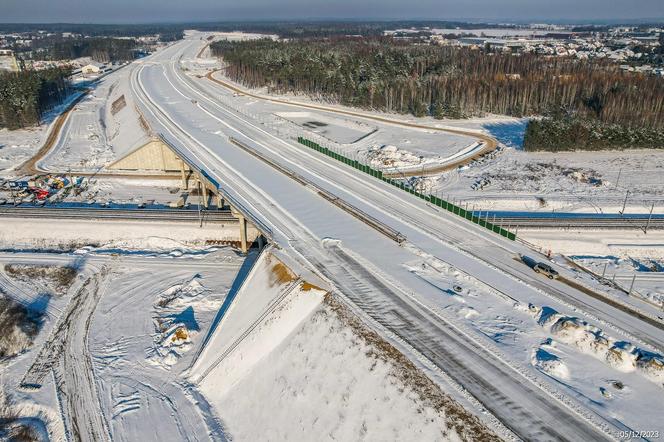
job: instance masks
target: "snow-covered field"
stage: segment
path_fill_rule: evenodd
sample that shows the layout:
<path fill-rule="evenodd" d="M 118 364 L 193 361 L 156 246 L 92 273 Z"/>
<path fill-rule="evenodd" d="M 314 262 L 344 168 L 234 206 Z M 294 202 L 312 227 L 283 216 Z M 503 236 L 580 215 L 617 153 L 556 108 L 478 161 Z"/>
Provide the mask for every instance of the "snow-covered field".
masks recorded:
<path fill-rule="evenodd" d="M 48 125 L 44 125 L 37 127 L 11 131 L 7 129 L 0 129 L 0 170 L 5 176 L 12 170 L 33 156 L 39 149 L 45 140 L 48 132 Z"/>
<path fill-rule="evenodd" d="M 53 108 L 44 115 L 42 123 L 38 126 L 16 130 L 0 129 L 0 177 L 13 176 L 12 171 L 36 154 L 46 140 L 53 123 L 56 118 L 62 111 L 68 107 L 71 102 L 79 96 L 80 92 L 76 91 L 62 104 Z"/>
<path fill-rule="evenodd" d="M 217 311 L 244 261 L 231 250 L 223 249 L 201 261 L 181 257 L 176 260 L 121 253 L 111 257 L 96 254 L 83 258 L 75 254 L 1 254 L 0 264 L 70 266 L 77 269 L 78 276 L 68 291 L 60 295 L 45 281 L 20 280 L 0 267 L 0 287 L 7 296 L 43 313 L 44 320 L 32 347 L 18 357 L 0 362 L 4 394 L 10 395 L 11 407 L 20 418 L 49 435 L 39 440 L 63 440 L 64 436 L 86 440 L 90 435 L 86 431 L 116 440 L 183 440 L 192 434 L 206 435 L 205 410 L 198 409 L 179 378 Z M 89 288 L 89 278 L 100 278 L 95 290 L 87 295 L 96 298 L 96 303 L 79 302 L 81 291 Z M 19 381 L 40 378 L 41 388 L 19 388 Z M 62 351 L 50 352 L 51 346 L 60 346 Z M 45 371 L 53 365 L 55 378 Z M 94 428 L 91 422 L 98 421 L 102 427 Z M 79 337 L 83 339 L 83 346 L 78 345 Z"/>
<path fill-rule="evenodd" d="M 113 264 L 114 277 L 107 290 L 108 295 L 102 298 L 96 310 L 90 330 L 89 345 L 94 364 L 99 394 L 99 402 L 113 440 L 188 440 L 193 433 L 202 439 L 209 439 L 205 436 L 220 429 L 207 427 L 207 410 L 194 398 L 182 376 L 202 343 L 205 334 L 223 302 L 242 263 L 242 259 L 232 254 L 224 254 L 205 262 L 180 261 L 176 264 L 164 265 L 158 262 L 146 268 L 129 261 Z M 214 440 L 224 436 L 218 433 Z"/>
<path fill-rule="evenodd" d="M 303 129 L 314 133 L 335 143 L 342 144 L 350 144 L 354 143 L 378 130 L 377 128 L 366 123 L 346 118 L 339 118 L 329 115 L 307 111 L 302 111 L 298 112 L 281 112 L 275 113 L 275 115 L 295 124 Z"/>
<path fill-rule="evenodd" d="M 250 272 L 254 253 L 245 261 L 227 248 L 199 260 L 120 252 L 114 255 L 92 254 L 5 253 L 0 256 L 0 287 L 4 295 L 33 309 L 40 309 L 44 318 L 33 344 L 17 357 L 0 362 L 3 387 L 2 412 L 17 416 L 11 425 L 27 424 L 43 441 L 93 436 L 115 440 L 186 440 L 194 433 L 198 440 L 266 440 L 295 440 L 303 438 L 354 440 L 498 440 L 491 429 L 382 338 L 363 325 L 343 304 L 317 287 L 301 280 L 269 253 L 264 253 Z M 16 272 L 3 271 L 5 263 L 24 270 L 33 266 L 76 269 L 76 276 L 63 291 L 57 280 L 20 278 Z M 19 383 L 30 381 L 33 388 L 21 388 Z M 83 292 L 95 302 L 81 301 Z"/>

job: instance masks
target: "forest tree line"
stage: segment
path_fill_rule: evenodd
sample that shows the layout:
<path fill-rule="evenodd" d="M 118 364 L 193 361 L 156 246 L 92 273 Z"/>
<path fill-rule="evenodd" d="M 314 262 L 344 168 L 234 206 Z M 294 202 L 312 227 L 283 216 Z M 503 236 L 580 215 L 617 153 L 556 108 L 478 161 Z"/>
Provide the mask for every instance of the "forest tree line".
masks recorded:
<path fill-rule="evenodd" d="M 136 58 L 137 42 L 133 39 L 105 38 L 69 38 L 54 37 L 35 40 L 34 42 L 31 54 L 31 58 L 37 60 L 65 60 L 74 59 L 82 57 L 89 57 L 99 62 L 104 63 L 119 61 L 129 61 Z"/>
<path fill-rule="evenodd" d="M 601 122 L 596 120 L 563 116 L 529 120 L 524 137 L 524 148 L 528 151 L 548 151 L 552 152 L 582 150 L 660 149 L 664 149 L 664 129 L 621 125 Z"/>
<path fill-rule="evenodd" d="M 38 71 L 8 72 L 0 72 L 0 128 L 15 129 L 40 124 L 44 113 L 55 105 L 62 103 L 69 93 L 70 89 L 67 79 L 70 73 L 68 69 L 55 68 Z"/>
<path fill-rule="evenodd" d="M 416 44 L 385 38 L 333 38 L 283 41 L 264 40 L 231 42 L 221 40 L 210 45 L 214 55 L 224 58 L 227 76 L 249 87 L 266 87 L 273 92 L 302 93 L 320 99 L 363 108 L 425 116 L 459 118 L 497 114 L 520 117 L 543 115 L 556 122 L 587 121 L 598 127 L 614 127 L 610 132 L 643 129 L 660 133 L 664 127 L 664 81 L 660 78 L 623 72 L 613 63 L 529 54 L 514 55 L 467 48 Z M 535 132 L 544 128 L 544 123 L 530 127 L 531 147 L 537 147 Z"/>

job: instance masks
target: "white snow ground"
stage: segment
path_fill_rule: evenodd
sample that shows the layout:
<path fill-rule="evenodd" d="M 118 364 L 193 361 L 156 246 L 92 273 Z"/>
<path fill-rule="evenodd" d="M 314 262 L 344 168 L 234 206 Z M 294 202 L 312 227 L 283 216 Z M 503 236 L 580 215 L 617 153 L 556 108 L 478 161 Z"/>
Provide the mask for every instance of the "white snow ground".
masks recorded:
<path fill-rule="evenodd" d="M 181 376 L 182 371 L 186 369 L 229 290 L 242 262 L 240 257 L 226 253 L 206 262 L 183 260 L 166 264 L 158 261 L 145 265 L 129 260 L 115 264 L 113 279 L 96 311 L 90 331 L 89 344 L 96 372 L 100 403 L 114 440 L 157 440 L 170 441 L 191 440 L 193 434 L 202 441 L 211 438 L 210 433 L 216 433 L 215 440 L 223 436 L 219 428 L 208 428 L 206 410 L 197 406 Z"/>
<path fill-rule="evenodd" d="M 76 220 L 31 219 L 28 229 L 24 218 L 3 218 L 0 222 L 0 248 L 25 250 L 42 249 L 51 249 L 68 251 L 77 250 L 82 254 L 92 251 L 103 253 L 113 253 L 117 251 L 141 251 L 179 256 L 185 254 L 200 254 L 206 251 L 214 251 L 215 247 L 206 244 L 216 244 L 221 241 L 238 241 L 238 224 L 227 225 L 217 224 L 205 224 L 201 228 L 197 223 L 185 222 L 158 222 L 98 220 L 88 222 Z M 253 236 L 253 229 L 248 233 Z"/>
<path fill-rule="evenodd" d="M 205 260 L 125 254 L 80 256 L 75 254 L 3 253 L 0 257 L 0 288 L 14 299 L 45 311 L 45 321 L 33 347 L 15 359 L 0 364 L 3 391 L 11 394 L 13 405 L 22 417 L 39 419 L 46 427 L 50 440 L 59 441 L 76 434 L 86 440 L 86 434 L 79 431 L 100 418 L 102 439 L 123 440 L 190 440 L 193 434 L 202 440 L 224 438 L 223 429 L 210 426 L 206 409 L 192 397 L 180 374 L 196 351 L 187 352 L 182 344 L 178 348 L 178 355 L 161 359 L 157 356 L 161 350 L 167 353 L 177 342 L 162 340 L 164 324 L 186 329 L 188 345 L 193 349 L 198 346 L 244 261 L 228 248 L 207 256 Z M 50 337 L 84 280 L 104 269 L 110 272 L 100 288 L 97 304 L 80 308 L 83 314 L 91 314 L 91 319 L 76 318 L 76 323 L 69 324 L 70 330 L 79 330 L 87 345 L 63 348 L 65 364 L 64 382 L 57 390 L 50 374 L 44 378 L 40 390 L 20 390 L 18 384 L 28 367 L 38 358 L 45 358 L 40 351 Z M 77 266 L 79 277 L 68 293 L 60 296 L 47 295 L 42 284 L 16 281 L 4 273 L 1 266 L 8 262 L 15 263 Z M 69 408 L 68 398 L 76 391 L 81 408 Z M 77 373 L 84 370 L 93 381 L 90 386 Z M 62 423 L 78 420 L 80 428 L 76 431 Z"/>
<path fill-rule="evenodd" d="M 661 213 L 664 209 L 664 182 L 661 177 L 664 166 L 664 152 L 653 150 L 548 153 L 544 152 L 524 152 L 522 147 L 525 124 L 521 119 L 495 120 L 459 122 L 460 127 L 481 128 L 498 139 L 502 146 L 500 150 L 458 170 L 442 174 L 433 189 L 485 210 L 534 211 L 618 213 L 626 202 L 626 213 L 648 213 L 654 203 L 654 213 Z"/>

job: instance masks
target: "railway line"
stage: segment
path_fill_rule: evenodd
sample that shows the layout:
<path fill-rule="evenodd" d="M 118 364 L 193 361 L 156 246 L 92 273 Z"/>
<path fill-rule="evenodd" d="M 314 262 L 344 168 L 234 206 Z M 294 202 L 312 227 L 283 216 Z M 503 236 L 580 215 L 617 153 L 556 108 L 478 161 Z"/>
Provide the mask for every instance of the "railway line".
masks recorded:
<path fill-rule="evenodd" d="M 602 218 L 592 217 L 565 217 L 561 216 L 541 217 L 522 216 L 508 217 L 493 217 L 489 216 L 489 220 L 503 227 L 537 229 L 548 229 L 553 228 L 566 229 L 570 228 L 581 229 L 645 229 L 664 229 L 664 217 L 653 217 L 649 222 L 646 214 L 645 217 L 629 218 L 619 216 Z"/>
<path fill-rule="evenodd" d="M 28 206 L 9 206 L 0 208 L 0 217 L 17 218 L 36 218 L 98 220 L 144 221 L 197 222 L 202 221 L 206 223 L 212 222 L 229 224 L 238 222 L 237 218 L 232 215 L 230 209 L 214 210 L 206 210 L 180 209 L 152 209 L 146 208 L 142 209 L 112 208 L 93 207 L 89 208 L 73 207 L 63 208 Z"/>
<path fill-rule="evenodd" d="M 82 207 L 78 206 L 64 207 L 19 205 L 21 206 L 5 205 L 0 207 L 0 217 L 50 218 L 59 219 L 99 219 L 180 221 L 191 222 L 199 222 L 201 217 L 206 222 L 217 222 L 228 223 L 237 221 L 228 208 L 201 210 L 200 215 L 196 208 L 182 209 L 158 208 L 91 207 Z M 497 225 L 528 229 L 598 229 L 644 229 L 646 225 L 651 229 L 664 229 L 664 216 L 659 215 L 648 222 L 648 215 L 627 217 L 615 216 L 608 217 L 582 216 L 567 217 L 563 216 L 513 216 L 487 217 Z M 315 187 L 322 197 L 336 204 L 349 205 L 338 198 L 308 181 L 298 175 L 296 180 L 304 185 Z M 378 231 L 385 231 L 386 235 L 398 242 L 404 241 L 401 234 L 383 223 L 376 221 L 380 225 Z M 358 208 L 350 205 L 350 213 L 360 212 Z M 374 218 L 364 213 L 360 213 L 362 218 Z"/>

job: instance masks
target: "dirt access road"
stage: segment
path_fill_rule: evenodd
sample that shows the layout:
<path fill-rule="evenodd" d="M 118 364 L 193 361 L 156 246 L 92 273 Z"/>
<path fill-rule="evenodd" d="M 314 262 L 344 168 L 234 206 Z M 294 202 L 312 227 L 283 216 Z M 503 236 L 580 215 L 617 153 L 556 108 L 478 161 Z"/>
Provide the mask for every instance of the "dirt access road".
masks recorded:
<path fill-rule="evenodd" d="M 66 309 L 60 316 L 49 337 L 42 347 L 37 357 L 22 379 L 21 386 L 27 389 L 40 389 L 43 380 L 52 370 L 56 383 L 56 388 L 61 406 L 67 434 L 74 440 L 103 441 L 111 440 L 107 425 L 101 410 L 94 377 L 92 362 L 87 343 L 88 334 L 91 318 L 108 282 L 107 277 L 111 267 L 104 266 L 85 280 L 72 297 Z"/>

